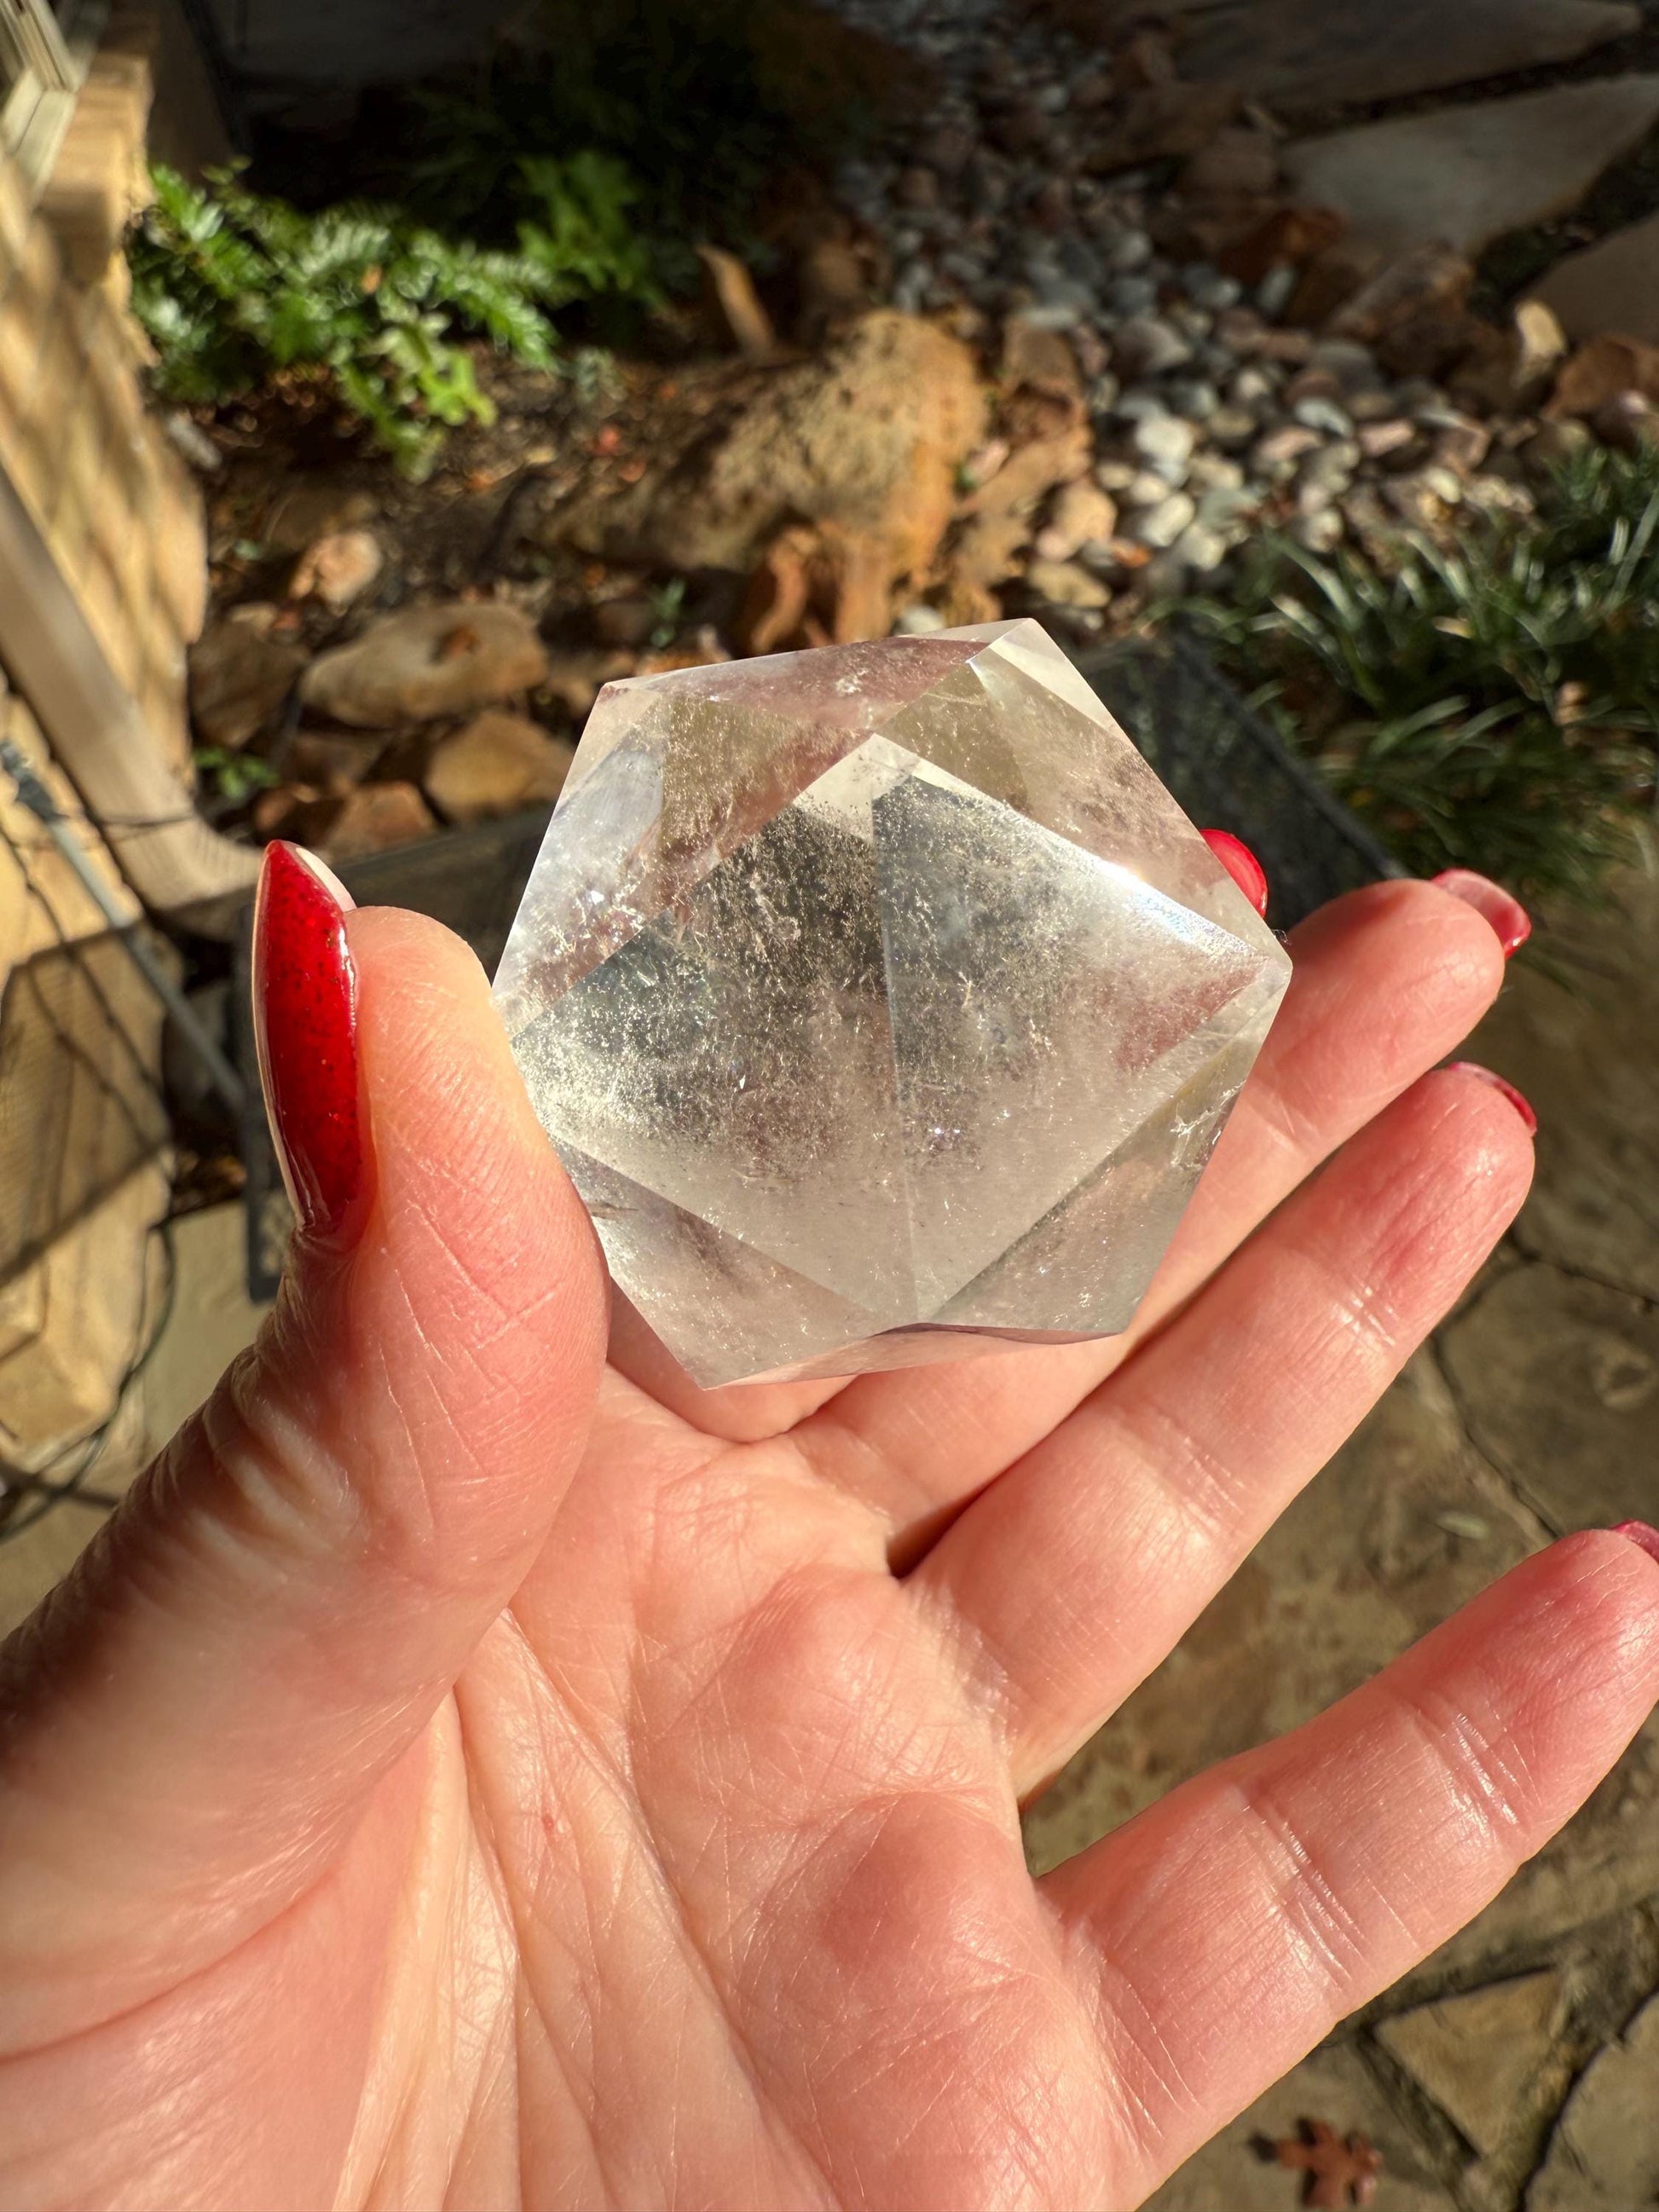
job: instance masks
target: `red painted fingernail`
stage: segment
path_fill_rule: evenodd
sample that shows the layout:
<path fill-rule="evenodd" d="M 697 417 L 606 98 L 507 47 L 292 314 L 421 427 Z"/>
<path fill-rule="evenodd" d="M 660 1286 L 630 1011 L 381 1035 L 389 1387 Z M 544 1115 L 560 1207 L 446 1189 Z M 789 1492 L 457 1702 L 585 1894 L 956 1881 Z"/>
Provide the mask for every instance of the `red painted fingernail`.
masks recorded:
<path fill-rule="evenodd" d="M 1268 896 L 1267 878 L 1260 860 L 1239 838 L 1224 830 L 1211 829 L 1200 832 L 1214 854 L 1260 915 L 1266 915 Z"/>
<path fill-rule="evenodd" d="M 1474 871 L 1452 867 L 1431 878 L 1435 885 L 1477 910 L 1486 919 L 1498 937 L 1506 958 L 1513 956 L 1531 933 L 1533 921 L 1524 908 L 1504 889 Z"/>
<path fill-rule="evenodd" d="M 1500 1093 L 1514 1109 L 1530 1133 L 1535 1133 L 1538 1127 L 1537 1115 L 1529 1103 L 1517 1089 L 1497 1073 L 1478 1063 L 1460 1060 L 1448 1064 L 1449 1071 L 1462 1073 L 1476 1078 Z"/>
<path fill-rule="evenodd" d="M 285 1183 L 303 1231 L 341 1244 L 351 1242 L 360 1231 L 368 1211 L 368 1184 L 356 1036 L 357 996 L 356 972 L 347 945 L 343 918 L 355 903 L 323 865 L 290 843 L 277 841 L 265 848 L 256 902 L 252 954 L 252 983 L 258 1056 L 268 1115 Z"/>
<path fill-rule="evenodd" d="M 1615 1526 L 1610 1532 L 1629 1540 L 1659 1563 L 1659 1528 L 1638 1521 L 1630 1521 Z"/>

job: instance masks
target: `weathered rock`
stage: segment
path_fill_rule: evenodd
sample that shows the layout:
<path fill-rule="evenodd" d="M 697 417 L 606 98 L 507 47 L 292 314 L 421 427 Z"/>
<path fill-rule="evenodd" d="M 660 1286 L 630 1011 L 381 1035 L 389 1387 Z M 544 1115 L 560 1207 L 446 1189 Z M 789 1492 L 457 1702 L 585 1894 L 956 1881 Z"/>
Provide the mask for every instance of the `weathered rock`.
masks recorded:
<path fill-rule="evenodd" d="M 927 322 L 888 310 L 864 316 L 814 358 L 750 373 L 722 417 L 690 410 L 665 438 L 661 460 L 632 486 L 609 483 L 550 511 L 543 536 L 611 559 L 638 561 L 678 573 L 708 567 L 749 574 L 778 529 L 794 520 L 830 524 L 884 543 L 893 579 L 927 568 L 956 503 L 956 471 L 982 435 L 985 400 L 969 349 Z"/>
<path fill-rule="evenodd" d="M 1111 538 L 1116 527 L 1118 508 L 1107 491 L 1084 477 L 1060 487 L 1052 503 L 1047 521 L 1035 541 L 1036 552 L 1043 561 L 1069 561 L 1087 541 Z"/>
<path fill-rule="evenodd" d="M 496 603 L 455 601 L 417 606 L 379 618 L 355 641 L 322 655 L 307 671 L 300 689 L 306 704 L 333 720 L 360 726 L 380 729 L 464 713 L 517 696 L 540 684 L 548 672 L 547 654 L 532 622 L 515 607 Z"/>
<path fill-rule="evenodd" d="M 947 580 L 955 595 L 949 605 L 980 604 L 975 596 L 1012 574 L 1019 554 L 1033 537 L 1038 509 L 1055 488 L 1081 477 L 1088 465 L 1091 447 L 1087 424 L 1082 423 L 1054 437 L 1033 441 L 1011 454 L 990 481 L 965 501 L 965 514 L 947 556 Z"/>
<path fill-rule="evenodd" d="M 1358 290 L 1350 295 L 1329 319 L 1327 335 L 1373 346 L 1393 331 L 1427 317 L 1443 320 L 1462 309 L 1474 280 L 1474 267 L 1466 257 L 1447 246 L 1433 242 L 1406 252 L 1382 264 Z"/>
<path fill-rule="evenodd" d="M 1158 503 L 1136 514 L 1129 526 L 1129 535 L 1137 542 L 1156 551 L 1168 550 L 1196 519 L 1196 503 L 1188 494 L 1176 490 Z"/>
<path fill-rule="evenodd" d="M 1102 608 L 1110 603 L 1110 590 L 1086 568 L 1073 562 L 1038 559 L 1030 562 L 1024 574 L 1027 586 L 1036 596 L 1052 605 L 1073 609 L 1088 610 Z"/>
<path fill-rule="evenodd" d="M 842 532 L 832 525 L 791 524 L 776 533 L 750 577 L 734 633 L 740 652 L 753 654 L 811 648 L 888 635 L 891 625 L 888 554 L 884 543 L 868 535 Z"/>
<path fill-rule="evenodd" d="M 1439 0 L 1395 0 L 1386 8 L 1329 6 L 1327 0 L 1261 0 L 1249 9 L 1215 8 L 1198 13 L 1180 55 L 1183 74 L 1197 81 L 1224 81 L 1285 113 L 1379 101 L 1561 61 L 1639 27 L 1638 9 L 1592 0 L 1462 0 L 1454 10 Z"/>
<path fill-rule="evenodd" d="M 422 840 L 435 832 L 437 823 L 417 788 L 411 783 L 394 781 L 362 785 L 341 801 L 329 803 L 326 823 L 319 836 L 307 837 L 330 862 L 340 863 Z"/>
<path fill-rule="evenodd" d="M 289 599 L 317 598 L 334 613 L 343 613 L 374 583 L 383 569 L 385 556 L 374 532 L 360 528 L 332 533 L 313 541 L 298 560 L 289 586 Z"/>
<path fill-rule="evenodd" d="M 189 699 L 197 733 L 204 744 L 232 750 L 240 748 L 274 720 L 306 664 L 307 654 L 293 638 L 274 631 L 281 612 L 273 605 L 259 603 L 239 606 L 211 622 L 189 655 Z"/>
<path fill-rule="evenodd" d="M 1606 2047 L 1581 2075 L 1553 2136 L 1547 2157 L 1528 2191 L 1525 2212 L 1629 2212 L 1659 2199 L 1659 1997 L 1644 2005 L 1616 2042 Z"/>
<path fill-rule="evenodd" d="M 1144 376 L 1160 374 L 1184 365 L 1192 359 L 1193 347 L 1165 319 L 1148 315 L 1133 317 L 1122 323 L 1113 334 L 1114 361 L 1129 375 Z"/>
<path fill-rule="evenodd" d="M 1297 272 L 1340 241 L 1346 228 L 1345 219 L 1334 210 L 1292 205 L 1277 209 L 1255 228 L 1224 249 L 1219 256 L 1220 266 L 1248 285 L 1258 287 L 1274 278 L 1282 295 L 1274 304 L 1258 299 L 1259 311 L 1272 320 L 1284 306 L 1295 285 Z"/>
<path fill-rule="evenodd" d="M 1643 392 L 1627 390 L 1614 395 L 1595 410 L 1590 419 L 1591 428 L 1602 443 L 1619 452 L 1632 453 L 1659 445 L 1659 410 Z"/>
<path fill-rule="evenodd" d="M 1536 289 L 1534 299 L 1553 312 L 1571 338 L 1589 338 L 1609 331 L 1659 344 L 1659 214 L 1620 230 L 1559 262 Z"/>
<path fill-rule="evenodd" d="M 798 303 L 796 332 L 804 344 L 818 344 L 829 332 L 859 317 L 869 306 L 869 278 L 865 258 L 855 246 L 836 237 L 817 240 L 800 258 L 796 269 Z"/>
<path fill-rule="evenodd" d="M 1528 2118 L 1526 2091 L 1551 2054 L 1561 2002 L 1561 1978 L 1551 1968 L 1412 2009 L 1379 2023 L 1378 2039 L 1483 2155 L 1496 2153 L 1511 2127 Z"/>
<path fill-rule="evenodd" d="M 554 802 L 562 788 L 575 750 L 568 739 L 555 737 L 524 716 L 490 708 L 434 748 L 423 781 L 427 795 L 445 817 L 453 823 L 466 823 Z"/>
<path fill-rule="evenodd" d="M 1547 220 L 1574 207 L 1604 169 L 1644 137 L 1659 118 L 1659 75 L 1619 77 L 1387 120 L 1291 144 L 1282 156 L 1287 177 L 1301 198 L 1341 211 L 1355 235 L 1393 253 L 1430 242 L 1445 244 L 1471 257 L 1510 231 Z"/>
<path fill-rule="evenodd" d="M 1575 351 L 1561 371 L 1544 413 L 1547 418 L 1587 417 L 1622 392 L 1634 392 L 1650 400 L 1659 401 L 1659 346 L 1630 337 L 1608 334 L 1591 338 Z"/>
<path fill-rule="evenodd" d="M 313 483 L 302 479 L 282 490 L 263 526 L 263 538 L 272 551 L 298 556 L 319 538 L 333 535 L 372 521 L 376 513 L 376 501 L 367 491 L 348 488 L 331 479 Z"/>

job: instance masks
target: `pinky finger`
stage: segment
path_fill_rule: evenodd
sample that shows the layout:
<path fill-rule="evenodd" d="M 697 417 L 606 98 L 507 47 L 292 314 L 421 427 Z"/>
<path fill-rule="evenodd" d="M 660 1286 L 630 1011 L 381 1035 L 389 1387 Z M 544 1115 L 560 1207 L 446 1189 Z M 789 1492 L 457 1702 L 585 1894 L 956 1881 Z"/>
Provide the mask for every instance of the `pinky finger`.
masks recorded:
<path fill-rule="evenodd" d="M 1291 2067 L 1344 2016 L 1396 1979 L 1468 1921 L 1567 1820 L 1613 1765 L 1659 1695 L 1659 1565 L 1623 1532 L 1571 1536 L 1526 1562 L 1382 1673 L 1307 1726 L 1203 1774 L 1045 1880 L 1042 1887 L 1077 1947 L 1079 1971 L 1094 1985 L 1109 2064 L 1124 2087 L 1122 2172 L 1143 2193 Z"/>

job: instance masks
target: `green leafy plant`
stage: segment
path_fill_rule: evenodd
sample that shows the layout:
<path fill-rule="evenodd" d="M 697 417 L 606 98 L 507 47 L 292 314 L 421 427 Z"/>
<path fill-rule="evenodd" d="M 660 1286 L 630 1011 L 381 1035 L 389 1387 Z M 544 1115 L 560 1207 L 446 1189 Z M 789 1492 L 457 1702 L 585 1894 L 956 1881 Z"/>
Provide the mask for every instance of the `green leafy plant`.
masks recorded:
<path fill-rule="evenodd" d="M 649 295 L 650 271 L 627 216 L 632 189 L 625 174 L 601 154 L 582 153 L 562 163 L 549 158 L 524 163 L 524 212 L 511 250 L 451 240 L 390 208 L 356 202 L 309 214 L 246 188 L 234 170 L 214 172 L 201 190 L 159 164 L 154 171 L 155 196 L 128 240 L 134 308 L 157 350 L 156 386 L 167 398 L 214 404 L 282 380 L 318 382 L 412 475 L 428 471 L 448 428 L 493 416 L 465 341 L 483 337 L 532 366 L 551 367 L 557 345 L 549 315 L 562 306 L 607 291 Z"/>
<path fill-rule="evenodd" d="M 229 806 L 238 805 L 259 791 L 274 787 L 281 779 L 270 763 L 258 756 L 243 754 L 216 747 L 197 748 L 192 758 L 198 772 L 210 782 L 215 796 Z"/>
<path fill-rule="evenodd" d="M 1455 864 L 1480 869 L 1526 898 L 1594 899 L 1608 866 L 1629 850 L 1629 811 L 1652 793 L 1659 729 L 1659 457 L 1592 452 L 1544 486 L 1535 520 L 1475 522 L 1451 550 L 1410 538 L 1389 568 L 1355 554 L 1324 560 L 1281 541 L 1265 544 L 1230 598 L 1196 602 L 1191 611 L 1232 675 L 1315 761 L 1338 794 L 1373 825 L 1408 867 L 1425 874 Z"/>
<path fill-rule="evenodd" d="M 522 33 L 495 48 L 467 85 L 425 90 L 412 96 L 404 137 L 410 203 L 431 221 L 505 240 L 527 213 L 528 162 L 585 146 L 623 167 L 639 191 L 635 212 L 666 282 L 695 280 L 694 243 L 709 238 L 743 246 L 752 243 L 769 185 L 781 170 L 844 153 L 899 88 L 890 51 L 802 0 L 543 0 Z"/>

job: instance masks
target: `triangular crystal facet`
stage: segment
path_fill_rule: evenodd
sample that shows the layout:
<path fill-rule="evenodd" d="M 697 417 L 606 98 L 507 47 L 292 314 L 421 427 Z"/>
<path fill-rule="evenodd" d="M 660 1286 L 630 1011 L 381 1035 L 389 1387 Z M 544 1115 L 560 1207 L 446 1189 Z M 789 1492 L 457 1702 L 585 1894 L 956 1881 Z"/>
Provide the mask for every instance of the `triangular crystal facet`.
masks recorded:
<path fill-rule="evenodd" d="M 1133 1314 L 1283 994 L 1289 964 L 1279 946 L 1078 673 L 1033 623 L 689 670 L 607 687 L 595 708 L 501 964 L 495 992 L 535 1105 L 591 1209 L 618 1285 L 699 1382 L 778 1373 L 834 1373 L 1121 1329 Z"/>

